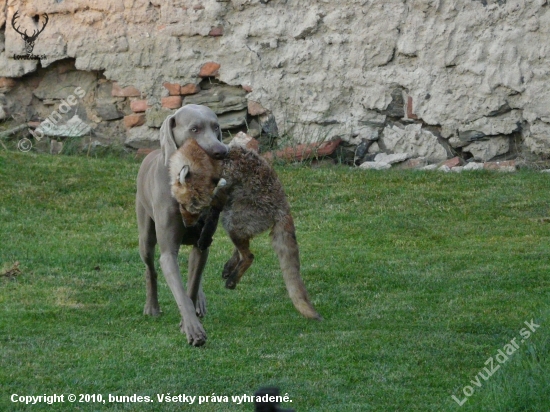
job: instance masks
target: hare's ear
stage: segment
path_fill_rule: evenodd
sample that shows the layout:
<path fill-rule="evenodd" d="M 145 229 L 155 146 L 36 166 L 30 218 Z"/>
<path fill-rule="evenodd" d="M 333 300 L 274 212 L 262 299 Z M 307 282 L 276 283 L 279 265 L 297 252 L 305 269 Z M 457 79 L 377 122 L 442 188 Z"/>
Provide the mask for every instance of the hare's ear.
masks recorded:
<path fill-rule="evenodd" d="M 184 165 L 181 170 L 179 174 L 179 182 L 182 186 L 185 182 L 185 179 L 189 172 L 189 167 L 188 165 Z"/>
<path fill-rule="evenodd" d="M 172 155 L 177 149 L 172 130 L 175 125 L 175 120 L 174 115 L 169 115 L 164 121 L 160 129 L 160 144 L 163 156 L 164 156 L 164 163 L 167 168 L 169 165 L 169 160 Z"/>

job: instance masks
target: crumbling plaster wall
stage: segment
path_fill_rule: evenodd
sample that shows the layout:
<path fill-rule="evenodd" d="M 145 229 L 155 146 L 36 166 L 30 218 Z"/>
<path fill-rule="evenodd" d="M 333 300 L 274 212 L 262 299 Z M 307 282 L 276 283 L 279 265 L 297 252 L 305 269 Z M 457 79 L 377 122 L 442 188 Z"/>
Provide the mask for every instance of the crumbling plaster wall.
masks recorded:
<path fill-rule="evenodd" d="M 29 16 L 47 12 L 50 19 L 47 28 L 37 40 L 34 53 L 46 55 L 42 67 L 69 57 L 76 59 L 76 68 L 85 71 L 102 71 L 104 76 L 124 86 L 135 86 L 153 107 L 168 93 L 163 83 L 198 84 L 200 68 L 207 62 L 219 62 L 218 78 L 225 84 L 246 87 L 248 101 L 257 102 L 274 115 L 280 132 L 289 134 L 300 140 L 340 137 L 352 142 L 380 137 L 380 147 L 393 151 L 384 141 L 384 136 L 411 123 L 422 124 L 446 151 L 487 149 L 498 139 L 508 142 L 508 149 L 519 140 L 522 152 L 538 156 L 550 156 L 550 7 L 547 0 L 351 0 L 340 1 L 234 0 L 229 1 L 207 0 L 146 1 L 140 0 L 0 1 L 0 43 L 0 76 L 16 78 L 37 69 L 36 61 L 14 61 L 8 56 L 22 52 L 25 43 L 11 27 L 10 20 L 17 10 Z"/>

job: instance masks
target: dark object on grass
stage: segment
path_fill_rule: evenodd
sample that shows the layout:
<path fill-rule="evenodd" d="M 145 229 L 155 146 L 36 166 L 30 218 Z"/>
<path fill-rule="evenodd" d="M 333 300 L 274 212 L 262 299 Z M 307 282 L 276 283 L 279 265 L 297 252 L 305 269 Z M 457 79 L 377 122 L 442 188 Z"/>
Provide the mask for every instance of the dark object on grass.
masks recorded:
<path fill-rule="evenodd" d="M 294 412 L 294 409 L 281 409 L 279 406 L 279 402 L 269 402 L 255 401 L 255 412 Z M 275 397 L 280 396 L 279 389 L 274 387 L 267 387 L 265 388 L 261 388 L 254 394 L 256 400 L 258 397 L 262 398 L 267 399 Z"/>
<path fill-rule="evenodd" d="M 6 277 L 11 279 L 22 274 L 21 270 L 19 269 L 19 265 L 20 265 L 19 261 L 16 261 L 12 266 L 11 268 L 4 271 L 5 272 L 0 273 L 0 276 Z"/>

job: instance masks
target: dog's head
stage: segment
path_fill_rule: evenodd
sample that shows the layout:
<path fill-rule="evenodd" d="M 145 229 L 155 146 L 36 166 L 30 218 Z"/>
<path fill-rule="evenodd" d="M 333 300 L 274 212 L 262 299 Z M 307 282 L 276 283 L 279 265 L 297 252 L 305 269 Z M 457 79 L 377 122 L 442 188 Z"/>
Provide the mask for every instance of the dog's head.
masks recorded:
<path fill-rule="evenodd" d="M 201 105 L 187 105 L 177 110 L 173 115 L 167 117 L 163 123 L 160 130 L 160 142 L 164 158 L 165 166 L 169 166 L 170 159 L 174 152 L 188 139 L 194 139 L 197 143 L 206 153 L 210 157 L 217 160 L 222 159 L 226 156 L 228 149 L 221 141 L 222 136 L 217 116 L 212 110 L 205 106 Z"/>
<path fill-rule="evenodd" d="M 216 193 L 217 189 L 225 185 L 225 180 L 221 178 L 222 173 L 223 161 L 212 159 L 202 148 L 195 139 L 187 139 L 182 145 L 170 158 L 169 167 L 171 190 L 173 196 L 179 204 L 185 226 L 192 226 L 196 224 L 200 216 L 210 205 Z"/>

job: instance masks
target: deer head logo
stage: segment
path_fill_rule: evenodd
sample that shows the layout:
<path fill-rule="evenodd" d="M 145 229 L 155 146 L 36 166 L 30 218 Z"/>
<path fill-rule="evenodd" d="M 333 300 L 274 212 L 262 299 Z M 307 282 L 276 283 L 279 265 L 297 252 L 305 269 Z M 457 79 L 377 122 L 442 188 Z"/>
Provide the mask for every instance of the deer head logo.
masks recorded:
<path fill-rule="evenodd" d="M 20 31 L 20 26 L 16 26 L 16 21 L 19 16 L 19 10 L 13 15 L 11 23 L 14 30 L 19 33 L 25 42 L 25 52 L 30 56 L 34 47 L 34 43 L 38 36 L 45 28 L 48 22 L 48 15 L 44 13 L 44 22 L 42 28 L 38 30 L 33 31 L 32 35 L 28 35 L 26 30 L 23 32 Z"/>

